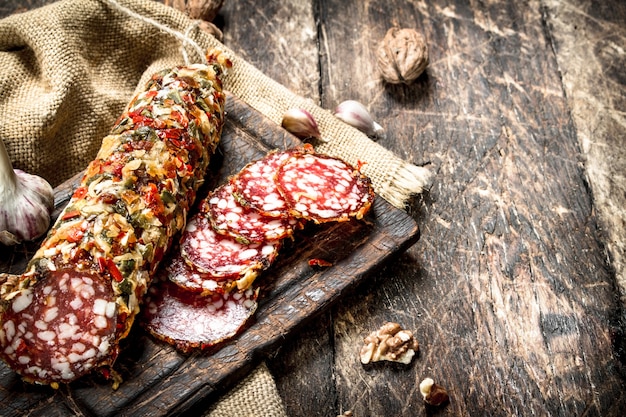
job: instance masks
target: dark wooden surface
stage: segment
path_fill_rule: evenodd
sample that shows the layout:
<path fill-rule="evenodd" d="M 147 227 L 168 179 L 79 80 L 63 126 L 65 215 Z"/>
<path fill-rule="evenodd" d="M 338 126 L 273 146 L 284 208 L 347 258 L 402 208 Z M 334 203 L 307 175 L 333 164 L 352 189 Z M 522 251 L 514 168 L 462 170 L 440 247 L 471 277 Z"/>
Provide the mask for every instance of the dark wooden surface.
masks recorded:
<path fill-rule="evenodd" d="M 320 317 L 269 352 L 268 362 L 289 416 L 335 416 L 351 409 L 354 416 L 481 415 L 621 416 L 626 405 L 623 287 L 624 231 L 624 175 L 624 150 L 624 98 L 626 94 L 626 4 L 620 0 L 603 2 L 583 0 L 508 1 L 289 0 L 266 2 L 227 0 L 216 22 L 224 31 L 224 42 L 275 80 L 330 109 L 345 99 L 360 99 L 389 134 L 380 143 L 415 164 L 430 164 L 436 175 L 431 191 L 412 200 L 406 209 L 421 228 L 421 240 L 354 289 L 343 295 Z M 416 28 L 428 38 L 431 61 L 426 73 L 412 86 L 384 86 L 375 69 L 374 48 L 391 26 Z M 361 367 L 357 355 L 364 336 L 385 321 L 394 320 L 415 332 L 421 346 L 419 355 L 410 366 Z M 428 375 L 449 389 L 451 402 L 441 409 L 425 408 L 416 385 Z M 10 0 L 0 7 L 1 13 L 41 5 L 47 1 Z"/>

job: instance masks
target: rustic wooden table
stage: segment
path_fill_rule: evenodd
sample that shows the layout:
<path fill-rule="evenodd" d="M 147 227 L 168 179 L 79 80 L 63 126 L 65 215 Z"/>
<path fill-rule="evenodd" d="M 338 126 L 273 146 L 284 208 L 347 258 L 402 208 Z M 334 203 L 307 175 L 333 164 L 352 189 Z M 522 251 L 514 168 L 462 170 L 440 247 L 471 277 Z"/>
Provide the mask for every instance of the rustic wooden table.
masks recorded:
<path fill-rule="evenodd" d="M 437 0 L 427 1 L 291 0 L 275 1 L 227 0 L 216 21 L 224 33 L 224 42 L 276 81 L 330 110 L 346 98 L 362 101 L 388 133 L 380 143 L 412 163 L 430 166 L 436 175 L 430 192 L 415 197 L 407 208 L 422 229 L 420 241 L 377 272 L 308 327 L 286 340 L 267 360 L 289 416 L 334 416 L 351 410 L 354 416 L 489 415 L 619 416 L 626 408 L 626 324 L 623 299 L 626 183 L 624 146 L 626 97 L 626 3 L 621 0 L 595 2 L 588 0 L 473 1 Z M 426 35 L 431 59 L 426 72 L 413 85 L 384 85 L 376 70 L 374 50 L 390 26 L 414 28 Z M 410 366 L 363 367 L 356 356 L 364 336 L 386 321 L 396 321 L 414 332 L 420 343 L 420 353 Z M 427 375 L 449 389 L 450 403 L 438 409 L 425 408 L 417 385 Z M 51 0 L 7 0 L 0 7 L 1 16 L 46 4 Z"/>

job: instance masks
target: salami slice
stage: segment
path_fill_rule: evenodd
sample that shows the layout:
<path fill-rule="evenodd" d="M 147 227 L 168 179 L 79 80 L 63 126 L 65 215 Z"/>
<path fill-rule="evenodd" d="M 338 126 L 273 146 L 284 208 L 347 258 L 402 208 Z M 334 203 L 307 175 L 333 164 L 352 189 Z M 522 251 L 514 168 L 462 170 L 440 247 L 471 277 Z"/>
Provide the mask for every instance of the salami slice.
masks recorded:
<path fill-rule="evenodd" d="M 178 251 L 169 261 L 165 269 L 168 278 L 174 283 L 183 289 L 205 295 L 214 294 L 223 294 L 237 288 L 237 280 L 221 277 L 214 276 L 208 273 L 202 272 L 190 265 L 184 260 Z"/>
<path fill-rule="evenodd" d="M 293 154 L 281 164 L 275 178 L 278 189 L 290 210 L 294 216 L 320 223 L 332 221 L 346 221 L 353 217 L 361 219 L 370 208 L 375 196 L 369 179 L 344 161 L 324 155 L 308 153 Z"/>
<path fill-rule="evenodd" d="M 226 183 L 216 189 L 208 198 L 204 209 L 207 213 L 213 227 L 218 233 L 227 234 L 242 242 L 258 243 L 283 239 L 292 235 L 294 230 L 299 223 L 297 219 L 289 216 L 277 217 L 269 217 L 254 209 L 241 205 L 233 194 L 233 184 Z"/>
<path fill-rule="evenodd" d="M 239 242 L 233 237 L 219 234 L 214 231 L 208 219 L 201 215 L 195 215 L 189 222 L 181 238 L 181 254 L 185 261 L 201 272 L 210 274 L 216 278 L 233 279 L 237 281 L 237 285 L 240 290 L 248 288 L 257 276 L 260 271 L 268 267 L 276 257 L 280 246 L 280 241 L 246 244 Z"/>
<path fill-rule="evenodd" d="M 235 194 L 243 204 L 255 209 L 264 215 L 272 217 L 281 217 L 286 216 L 288 212 L 286 203 L 282 196 L 278 190 L 274 179 L 276 172 L 280 165 L 292 155 L 297 153 L 301 153 L 302 149 L 293 149 L 285 151 L 275 151 L 271 152 L 265 157 L 249 164 L 245 167 L 236 175 L 232 178 L 233 190 Z"/>
<path fill-rule="evenodd" d="M 194 349 L 205 349 L 232 338 L 242 329 L 256 310 L 258 289 L 250 288 L 242 292 L 236 291 L 225 294 L 216 294 L 209 296 L 202 296 L 196 293 L 185 291 L 170 281 L 162 278 L 154 282 L 148 291 L 143 312 L 143 323 L 145 328 L 155 337 L 175 346 L 179 351 L 188 352 Z"/>
<path fill-rule="evenodd" d="M 87 272 L 78 272 L 73 269 L 65 269 L 50 272 L 46 281 L 40 281 L 22 292 L 16 293 L 4 315 L 0 337 L 2 341 L 2 356 L 12 368 L 16 370 L 28 381 L 53 381 L 66 382 L 76 379 L 109 360 L 111 355 L 117 355 L 117 350 L 111 352 L 115 340 L 117 307 L 114 294 L 109 281 L 100 275 Z"/>

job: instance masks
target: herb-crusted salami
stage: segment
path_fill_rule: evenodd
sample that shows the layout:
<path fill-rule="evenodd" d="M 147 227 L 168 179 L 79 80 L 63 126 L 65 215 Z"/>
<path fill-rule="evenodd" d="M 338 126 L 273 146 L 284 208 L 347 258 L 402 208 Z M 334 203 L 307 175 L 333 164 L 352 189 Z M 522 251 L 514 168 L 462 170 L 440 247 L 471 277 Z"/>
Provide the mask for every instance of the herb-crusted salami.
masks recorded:
<path fill-rule="evenodd" d="M 291 215 L 318 223 L 333 221 L 346 221 L 353 217 L 360 220 L 372 205 L 375 196 L 369 179 L 344 161 L 324 155 L 309 153 L 296 153 L 285 160 L 278 169 L 275 178 L 277 187 L 285 202 Z"/>
<path fill-rule="evenodd" d="M 214 294 L 207 296 L 184 290 L 167 279 L 160 279 L 149 289 L 146 299 L 146 305 L 143 311 L 143 326 L 155 337 L 175 346 L 180 351 L 187 352 L 197 348 L 204 349 L 215 345 L 236 335 L 254 313 L 257 307 L 257 301 L 258 289 L 250 288 L 244 291 L 234 291 L 224 294 Z"/>
<path fill-rule="evenodd" d="M 208 65 L 181 66 L 155 74 L 143 90 L 130 103 L 102 144 L 95 160 L 90 163 L 78 188 L 21 277 L 4 284 L 0 290 L 0 356 L 28 382 L 56 385 L 69 382 L 98 367 L 112 365 L 118 354 L 120 340 L 127 335 L 139 310 L 139 303 L 148 288 L 152 275 L 172 242 L 173 236 L 182 229 L 200 183 L 204 176 L 211 156 L 219 141 L 223 124 L 225 95 L 219 78 L 231 62 L 220 52 L 210 52 Z M 65 323 L 79 325 L 74 331 L 81 341 L 68 342 L 64 329 Z M 58 310 L 47 308 L 51 294 L 55 294 Z M 100 343 L 84 341 L 91 335 L 99 337 Z M 72 292 L 74 281 L 84 290 Z M 46 330 L 28 334 L 46 323 Z M 83 292 L 93 292 L 92 298 L 82 296 Z M 104 304 L 105 315 L 99 314 Z M 56 314 L 58 318 L 45 321 Z"/>

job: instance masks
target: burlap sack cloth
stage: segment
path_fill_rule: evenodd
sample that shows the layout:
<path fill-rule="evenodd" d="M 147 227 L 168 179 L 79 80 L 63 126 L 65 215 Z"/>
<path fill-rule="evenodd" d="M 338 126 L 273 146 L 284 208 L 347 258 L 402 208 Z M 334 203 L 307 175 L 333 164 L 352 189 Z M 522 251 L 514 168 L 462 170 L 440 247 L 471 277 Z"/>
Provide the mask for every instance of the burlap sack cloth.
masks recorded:
<path fill-rule="evenodd" d="M 323 136 L 333 140 L 320 146 L 318 150 L 344 159 L 354 164 L 359 160 L 368 162 L 362 170 L 371 177 L 377 193 L 397 207 L 403 207 L 412 194 L 421 192 L 430 179 L 427 169 L 408 164 L 313 103 L 289 91 L 257 70 L 215 39 L 199 30 L 195 22 L 176 10 L 151 0 L 63 0 L 42 8 L 11 16 L 0 21 L 0 110 L 3 120 L 0 124 L 0 137 L 4 142 L 15 167 L 42 176 L 55 186 L 87 166 L 99 149 L 101 141 L 134 93 L 156 70 L 184 63 L 184 57 L 198 63 L 200 58 L 189 42 L 184 49 L 181 38 L 184 34 L 204 50 L 210 47 L 219 47 L 228 52 L 234 65 L 225 80 L 225 88 L 280 125 L 284 111 L 293 107 L 306 108 L 316 118 Z M 273 379 L 263 363 L 235 388 L 210 408 L 209 416 L 285 416 Z"/>

